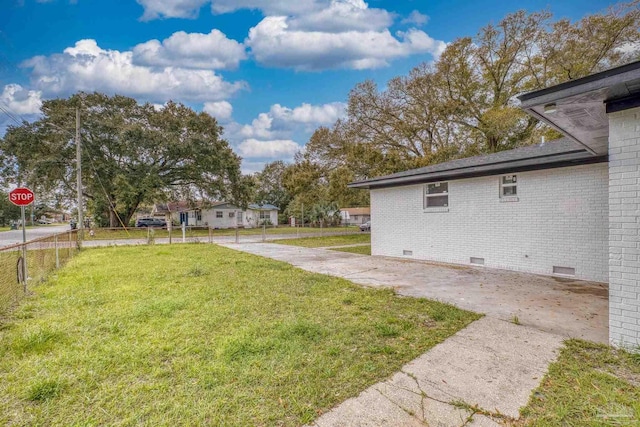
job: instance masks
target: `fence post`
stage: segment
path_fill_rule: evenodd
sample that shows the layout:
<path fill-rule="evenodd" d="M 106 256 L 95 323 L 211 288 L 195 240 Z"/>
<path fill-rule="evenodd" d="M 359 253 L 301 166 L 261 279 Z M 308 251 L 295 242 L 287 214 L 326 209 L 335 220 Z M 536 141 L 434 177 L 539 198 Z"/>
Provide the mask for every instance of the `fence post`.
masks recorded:
<path fill-rule="evenodd" d="M 213 243 L 212 227 L 209 227 L 208 231 L 209 233 L 209 243 Z"/>
<path fill-rule="evenodd" d="M 182 226 L 182 243 L 186 243 L 186 225 L 183 221 Z"/>
<path fill-rule="evenodd" d="M 57 270 L 60 266 L 59 254 L 58 235 L 55 235 L 54 238 L 55 253 L 56 263 L 56 268 Z"/>
<path fill-rule="evenodd" d="M 262 237 L 262 241 L 265 242 L 266 238 L 266 221 L 264 221 L 263 224 Z"/>

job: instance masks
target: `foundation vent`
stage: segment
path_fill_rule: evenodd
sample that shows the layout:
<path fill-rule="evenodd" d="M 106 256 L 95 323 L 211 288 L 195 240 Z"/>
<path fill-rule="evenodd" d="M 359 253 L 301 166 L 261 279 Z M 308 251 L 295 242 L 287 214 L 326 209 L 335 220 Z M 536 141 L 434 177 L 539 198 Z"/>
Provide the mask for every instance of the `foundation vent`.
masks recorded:
<path fill-rule="evenodd" d="M 484 265 L 485 263 L 485 262 L 484 258 L 476 257 L 472 257 L 470 258 L 470 262 L 471 264 L 480 265 Z"/>
<path fill-rule="evenodd" d="M 575 276 L 575 268 L 570 267 L 554 266 L 553 267 L 553 273 L 555 274 L 569 276 Z"/>
<path fill-rule="evenodd" d="M 403 255 L 407 256 L 411 256 L 413 255 L 413 251 L 409 250 L 403 250 Z"/>

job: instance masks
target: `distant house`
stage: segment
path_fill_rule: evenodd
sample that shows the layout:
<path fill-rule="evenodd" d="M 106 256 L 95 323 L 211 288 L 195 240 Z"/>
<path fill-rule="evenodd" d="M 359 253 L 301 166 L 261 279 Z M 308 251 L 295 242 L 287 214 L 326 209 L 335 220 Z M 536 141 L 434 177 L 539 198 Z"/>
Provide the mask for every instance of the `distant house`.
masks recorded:
<path fill-rule="evenodd" d="M 277 225 L 278 217 L 278 208 L 272 205 L 262 205 L 252 204 L 245 210 L 230 203 L 222 201 L 205 204 L 200 202 L 179 201 L 155 205 L 151 215 L 155 217 L 161 217 L 168 220 L 170 218 L 174 224 L 184 224 L 188 226 L 204 226 L 218 229 L 239 227 L 250 228 L 260 226 L 266 220 L 268 224 Z"/>
<path fill-rule="evenodd" d="M 635 349 L 640 343 L 640 61 L 520 96 L 521 107 L 529 114 L 563 133 L 566 137 L 558 141 L 428 166 L 350 184 L 350 188 L 365 188 L 370 190 L 373 219 L 372 236 L 372 254 L 501 268 L 609 283 L 609 337 L 611 344 Z"/>
<path fill-rule="evenodd" d="M 359 225 L 371 220 L 370 207 L 356 207 L 352 208 L 342 208 L 340 209 L 342 221 L 342 225 Z"/>
<path fill-rule="evenodd" d="M 278 216 L 279 208 L 271 204 L 250 204 L 246 210 L 245 221 L 248 227 L 255 227 L 260 226 L 266 223 L 266 225 L 278 225 Z"/>

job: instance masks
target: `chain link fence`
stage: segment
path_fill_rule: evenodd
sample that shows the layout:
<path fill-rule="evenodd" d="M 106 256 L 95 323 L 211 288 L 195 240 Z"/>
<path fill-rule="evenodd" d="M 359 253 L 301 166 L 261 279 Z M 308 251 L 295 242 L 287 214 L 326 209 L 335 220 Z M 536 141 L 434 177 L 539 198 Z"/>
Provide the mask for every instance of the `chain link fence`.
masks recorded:
<path fill-rule="evenodd" d="M 53 270 L 63 265 L 76 254 L 79 249 L 77 231 L 75 230 L 29 241 L 23 244 L 18 244 L 0 248 L 0 317 L 5 316 L 20 300 L 28 291 L 29 284 L 41 281 Z"/>

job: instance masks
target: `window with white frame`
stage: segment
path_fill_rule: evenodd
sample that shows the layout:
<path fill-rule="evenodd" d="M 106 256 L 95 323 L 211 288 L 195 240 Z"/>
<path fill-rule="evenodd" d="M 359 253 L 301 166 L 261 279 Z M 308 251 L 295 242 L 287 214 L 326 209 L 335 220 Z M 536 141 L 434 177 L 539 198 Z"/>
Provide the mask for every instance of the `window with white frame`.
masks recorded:
<path fill-rule="evenodd" d="M 200 210 L 196 211 L 196 219 L 197 221 L 201 221 L 202 219 L 202 214 Z"/>
<path fill-rule="evenodd" d="M 424 204 L 424 208 L 437 208 L 448 207 L 448 182 L 438 182 L 436 183 L 432 183 L 426 184 L 425 191 Z"/>
<path fill-rule="evenodd" d="M 235 212 L 229 212 L 229 218 L 234 218 L 235 216 Z"/>
<path fill-rule="evenodd" d="M 500 177 L 500 198 L 513 198 L 517 197 L 517 179 L 516 175 L 505 175 Z"/>
<path fill-rule="evenodd" d="M 270 217 L 270 215 L 268 211 L 260 211 L 259 214 L 259 218 L 262 219 L 269 219 Z"/>
<path fill-rule="evenodd" d="M 221 211 L 216 211 L 216 218 L 223 218 L 223 212 Z"/>

